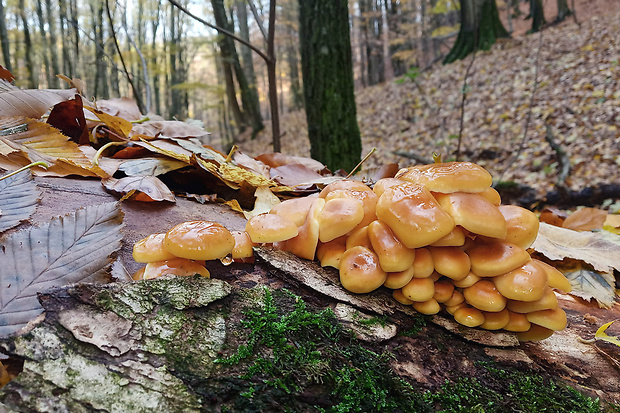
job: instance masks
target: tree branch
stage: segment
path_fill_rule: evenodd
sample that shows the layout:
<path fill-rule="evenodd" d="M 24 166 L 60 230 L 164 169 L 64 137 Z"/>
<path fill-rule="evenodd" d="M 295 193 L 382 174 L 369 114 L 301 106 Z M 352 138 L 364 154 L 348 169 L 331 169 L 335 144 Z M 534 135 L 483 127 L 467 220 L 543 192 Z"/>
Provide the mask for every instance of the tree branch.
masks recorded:
<path fill-rule="evenodd" d="M 249 5 L 254 17 L 261 32 L 266 42 L 268 38 L 268 36 L 266 29 L 265 31 L 264 25 L 260 16 L 253 1 L 251 0 L 247 0 L 248 5 Z"/>

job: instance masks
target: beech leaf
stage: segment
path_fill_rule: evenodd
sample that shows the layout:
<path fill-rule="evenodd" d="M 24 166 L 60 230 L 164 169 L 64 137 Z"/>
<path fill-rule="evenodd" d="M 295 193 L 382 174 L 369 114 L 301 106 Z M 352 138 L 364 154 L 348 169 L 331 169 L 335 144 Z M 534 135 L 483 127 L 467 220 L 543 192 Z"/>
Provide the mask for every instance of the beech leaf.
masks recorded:
<path fill-rule="evenodd" d="M 580 266 L 572 271 L 564 271 L 564 274 L 571 284 L 573 288 L 570 294 L 588 300 L 595 299 L 601 307 L 609 308 L 612 307 L 615 301 L 615 277 L 610 273 L 603 273 L 594 271 L 586 266 Z"/>
<path fill-rule="evenodd" d="M 110 254 L 118 250 L 121 244 L 122 213 L 116 203 L 107 203 L 99 205 L 86 207 L 61 217 L 53 218 L 49 223 L 13 234 L 0 244 L 0 338 L 16 333 L 32 319 L 43 311 L 37 299 L 37 293 L 53 287 L 82 282 L 100 281 L 105 278 L 106 269 L 111 262 Z"/>
<path fill-rule="evenodd" d="M 123 194 L 128 194 L 132 191 L 137 191 L 145 194 L 154 201 L 166 201 L 175 202 L 175 196 L 165 184 L 155 176 L 131 176 L 118 179 L 112 177 L 104 178 L 102 183 L 108 190 Z"/>
<path fill-rule="evenodd" d="M 615 344 L 616 346 L 620 346 L 620 338 L 613 336 L 609 336 L 606 332 L 607 329 L 617 320 L 613 320 L 613 321 L 606 323 L 599 327 L 595 334 L 595 338 L 598 340 L 606 341 Z"/>
<path fill-rule="evenodd" d="M 562 227 L 578 231 L 589 231 L 595 229 L 599 229 L 603 228 L 607 215 L 606 211 L 596 208 L 581 208 L 569 215 L 563 222 Z"/>
<path fill-rule="evenodd" d="M 210 134 L 202 128 L 185 122 L 170 120 L 168 121 L 148 121 L 137 124 L 133 126 L 132 134 L 139 134 L 163 138 L 176 138 L 199 137 Z"/>
<path fill-rule="evenodd" d="M 34 212 L 41 193 L 34 182 L 30 171 L 26 170 L 0 181 L 0 211 L 3 211 L 0 215 L 0 232 L 4 231 L 17 225 L 22 221 L 28 219 Z"/>
<path fill-rule="evenodd" d="M 615 242 L 609 241 L 609 237 L 620 237 L 605 231 L 597 232 L 580 232 L 551 225 L 541 222 L 537 238 L 531 247 L 538 252 L 551 260 L 560 261 L 566 258 L 570 258 L 583 261 L 589 264 L 597 271 L 609 273 L 613 269 L 620 270 L 620 244 Z"/>
<path fill-rule="evenodd" d="M 277 204 L 281 203 L 280 199 L 271 191 L 269 187 L 265 186 L 261 186 L 256 189 L 255 194 L 256 199 L 253 211 L 242 211 L 246 219 L 250 219 L 252 217 L 256 215 L 267 213 Z"/>
<path fill-rule="evenodd" d="M 31 118 L 39 118 L 45 114 L 50 108 L 58 103 L 74 97 L 76 93 L 76 89 L 40 89 L 26 90 L 19 89 L 15 90 L 11 90 L 0 93 L 0 112 L 4 116 L 23 116 Z"/>
<path fill-rule="evenodd" d="M 149 175 L 156 176 L 188 166 L 187 163 L 173 159 L 163 158 L 154 158 L 151 157 L 147 158 L 136 159 L 125 161 L 117 168 L 128 176 L 142 176 Z"/>

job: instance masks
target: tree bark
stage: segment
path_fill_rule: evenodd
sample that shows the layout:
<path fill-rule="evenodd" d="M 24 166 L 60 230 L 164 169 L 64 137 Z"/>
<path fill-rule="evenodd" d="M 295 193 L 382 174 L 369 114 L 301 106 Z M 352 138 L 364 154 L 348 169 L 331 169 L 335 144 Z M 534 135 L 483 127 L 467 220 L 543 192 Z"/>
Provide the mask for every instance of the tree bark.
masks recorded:
<path fill-rule="evenodd" d="M 12 66 L 10 58 L 10 53 L 8 33 L 6 25 L 6 20 L 5 16 L 4 3 L 3 5 L 4 0 L 0 0 L 0 45 L 2 52 L 4 62 L 4 66 L 7 70 L 12 71 Z"/>
<path fill-rule="evenodd" d="M 34 68 L 33 53 L 32 44 L 29 27 L 29 24 L 27 20 L 25 9 L 25 0 L 19 0 L 19 14 L 23 28 L 24 42 L 25 49 L 24 50 L 24 58 L 26 63 L 26 67 L 28 72 L 28 87 L 32 89 L 38 88 L 37 75 Z"/>
<path fill-rule="evenodd" d="M 107 99 L 109 96 L 108 82 L 107 78 L 106 67 L 103 54 L 99 50 L 105 50 L 104 33 L 104 9 L 105 5 L 102 1 L 91 6 L 92 18 L 95 42 L 94 48 L 95 58 L 95 77 L 94 86 L 95 84 L 94 94 L 97 99 Z"/>
<path fill-rule="evenodd" d="M 48 87 L 51 88 L 54 81 L 54 75 L 52 72 L 50 65 L 48 40 L 47 35 L 45 28 L 45 20 L 43 12 L 42 0 L 37 0 L 36 5 L 36 9 L 37 17 L 39 25 L 39 30 L 41 41 L 42 48 L 41 52 L 43 60 L 45 75 Z"/>
<path fill-rule="evenodd" d="M 464 58 L 469 54 L 478 50 L 488 50 L 495 42 L 498 38 L 509 37 L 508 33 L 504 27 L 499 17 L 497 6 L 495 0 L 461 0 L 461 25 L 457 39 L 451 50 L 444 60 L 444 65 Z"/>
<path fill-rule="evenodd" d="M 290 85 L 290 99 L 291 103 L 289 109 L 291 112 L 303 108 L 303 91 L 301 87 L 299 71 L 299 66 L 298 47 L 295 46 L 298 44 L 298 31 L 294 23 L 297 19 L 298 11 L 296 7 L 297 2 L 293 1 L 283 6 L 282 12 L 286 33 L 286 47 L 285 45 L 286 60 L 288 68 Z"/>
<path fill-rule="evenodd" d="M 573 13 L 571 9 L 569 8 L 568 4 L 568 0 L 557 0 L 557 10 L 558 8 L 557 16 L 555 20 L 556 22 L 560 22 L 564 20 Z"/>
<path fill-rule="evenodd" d="M 60 74 L 60 70 L 59 59 L 57 50 L 58 46 L 56 31 L 56 22 L 54 10 L 52 6 L 51 0 L 46 0 L 46 4 L 48 25 L 49 40 L 51 56 L 51 67 L 53 74 L 53 78 L 49 86 L 53 88 L 59 88 L 59 80 L 56 75 Z"/>
<path fill-rule="evenodd" d="M 312 157 L 325 164 L 332 170 L 343 169 L 350 172 L 359 162 L 361 155 L 361 139 L 356 117 L 356 111 L 350 41 L 348 8 L 346 0 L 300 0 L 300 41 L 306 114 Z"/>
<path fill-rule="evenodd" d="M 152 38 L 151 45 L 151 64 L 152 68 L 151 72 L 152 74 L 151 79 L 153 90 L 153 100 L 152 104 L 154 109 L 152 110 L 157 114 L 161 114 L 160 80 L 160 70 L 158 70 L 157 34 L 159 25 L 159 21 L 161 13 L 161 5 L 160 0 L 157 0 L 155 9 L 153 10 L 154 14 L 151 20 L 151 34 Z"/>
<path fill-rule="evenodd" d="M 544 12 L 542 0 L 530 0 L 530 16 L 532 20 L 532 25 L 531 32 L 533 33 L 539 31 L 546 22 L 544 15 Z"/>

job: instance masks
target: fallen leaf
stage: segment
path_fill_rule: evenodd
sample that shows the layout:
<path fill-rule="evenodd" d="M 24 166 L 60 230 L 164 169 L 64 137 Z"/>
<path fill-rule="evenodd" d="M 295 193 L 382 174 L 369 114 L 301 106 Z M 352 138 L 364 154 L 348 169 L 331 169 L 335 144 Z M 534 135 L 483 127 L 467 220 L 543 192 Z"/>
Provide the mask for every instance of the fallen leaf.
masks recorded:
<path fill-rule="evenodd" d="M 325 165 L 313 159 L 299 156 L 288 155 L 281 153 L 265 153 L 254 158 L 273 168 L 280 167 L 280 166 L 294 164 L 303 165 L 309 169 L 318 173 L 319 172 L 326 170 Z"/>
<path fill-rule="evenodd" d="M 565 212 L 559 210 L 558 208 L 549 207 L 542 210 L 540 215 L 539 220 L 548 224 L 560 227 L 562 227 L 563 223 L 567 216 Z"/>
<path fill-rule="evenodd" d="M 325 177 L 310 168 L 302 164 L 287 164 L 282 166 L 272 167 L 270 171 L 270 175 L 272 179 L 283 185 L 292 186 L 312 185 L 315 182 L 320 181 Z"/>
<path fill-rule="evenodd" d="M 104 187 L 111 191 L 122 194 L 128 194 L 132 191 L 140 192 L 148 196 L 151 200 L 158 201 L 164 201 L 175 202 L 175 196 L 165 184 L 155 176 L 132 176 L 119 179 L 111 177 L 105 178 L 101 181 Z M 140 200 L 139 196 L 136 200 Z"/>
<path fill-rule="evenodd" d="M 20 89 L 2 92 L 0 88 L 0 112 L 4 117 L 18 116 L 22 116 L 30 118 L 39 118 L 45 114 L 50 108 L 58 103 L 74 97 L 76 93 L 76 89 L 42 89 L 24 90 Z"/>
<path fill-rule="evenodd" d="M 120 117 L 111 115 L 101 111 L 89 106 L 85 106 L 85 110 L 86 109 L 90 111 L 97 116 L 97 118 L 103 122 L 107 127 L 117 135 L 115 140 L 124 139 L 124 140 L 128 139 L 133 127 L 133 124 L 127 120 Z"/>
<path fill-rule="evenodd" d="M 613 269 L 620 270 L 620 244 L 612 242 L 605 238 L 609 236 L 619 237 L 609 233 L 602 235 L 606 231 L 596 232 L 579 232 L 551 225 L 541 222 L 538 236 L 531 248 L 550 259 L 560 261 L 566 258 L 571 258 L 583 261 L 591 265 L 595 270 L 606 273 L 610 273 Z"/>
<path fill-rule="evenodd" d="M 102 112 L 114 116 L 122 118 L 129 121 L 142 119 L 142 115 L 139 108 L 134 100 L 126 97 L 116 98 L 102 100 L 97 100 L 96 107 Z"/>
<path fill-rule="evenodd" d="M 40 192 L 35 184 L 30 171 L 26 170 L 0 181 L 0 210 L 3 212 L 0 215 L 0 233 L 17 225 L 22 221 L 27 219 L 34 213 L 40 196 Z"/>
<path fill-rule="evenodd" d="M 160 138 L 177 138 L 200 137 L 210 134 L 202 128 L 182 121 L 147 121 L 135 125 L 132 131 L 132 135 L 137 134 L 142 134 Z"/>
<path fill-rule="evenodd" d="M 56 104 L 52 110 L 47 120 L 48 124 L 54 127 L 70 138 L 74 142 L 81 145 L 89 144 L 89 130 L 85 119 L 81 96 L 76 94 L 75 98 Z"/>
<path fill-rule="evenodd" d="M 613 336 L 609 336 L 606 332 L 606 331 L 616 320 L 614 320 L 605 324 L 604 324 L 598 328 L 595 334 L 595 338 L 598 340 L 606 341 L 616 345 L 616 346 L 620 346 L 620 338 Z"/>
<path fill-rule="evenodd" d="M 564 221 L 562 225 L 565 228 L 577 231 L 590 231 L 594 229 L 602 229 L 607 215 L 606 211 L 596 208 L 581 208 L 570 214 Z"/>
<path fill-rule="evenodd" d="M 100 281 L 105 278 L 106 269 L 111 262 L 110 254 L 119 249 L 121 244 L 122 213 L 115 202 L 81 208 L 73 213 L 52 219 L 50 223 L 37 227 L 15 233 L 2 242 L 0 246 L 0 282 L 2 286 L 0 290 L 0 338 L 16 333 L 32 319 L 43 311 L 37 299 L 37 293 L 53 287 L 81 282 Z"/>
<path fill-rule="evenodd" d="M 615 290 L 615 277 L 610 273 L 597 272 L 586 266 L 579 266 L 570 271 L 562 271 L 573 287 L 570 294 L 588 300 L 595 299 L 598 303 L 600 307 L 611 308 L 615 302 L 616 293 Z"/>
<path fill-rule="evenodd" d="M 4 66 L 0 65 L 0 80 L 2 80 L 8 82 L 12 82 L 16 79 L 15 78 L 11 72 L 3 67 Z"/>
<path fill-rule="evenodd" d="M 256 189 L 255 194 L 256 199 L 253 211 L 242 211 L 246 219 L 249 219 L 254 216 L 269 212 L 273 207 L 281 202 L 279 198 L 266 186 L 261 186 Z"/>
<path fill-rule="evenodd" d="M 145 158 L 135 159 L 125 161 L 117 168 L 128 176 L 144 176 L 149 175 L 156 176 L 188 166 L 187 163 L 173 159 L 165 158 L 160 158 L 149 157 Z"/>

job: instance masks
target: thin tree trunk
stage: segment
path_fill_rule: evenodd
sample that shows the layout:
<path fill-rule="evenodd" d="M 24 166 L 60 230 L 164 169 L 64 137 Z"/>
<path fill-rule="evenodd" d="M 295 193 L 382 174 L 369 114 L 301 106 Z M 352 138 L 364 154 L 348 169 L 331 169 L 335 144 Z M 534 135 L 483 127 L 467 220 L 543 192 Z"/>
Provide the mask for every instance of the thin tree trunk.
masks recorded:
<path fill-rule="evenodd" d="M 110 59 L 109 72 L 109 80 L 111 95 L 116 96 L 121 96 L 119 74 L 119 70 L 117 66 L 113 61 L 114 56 L 118 54 L 115 44 L 112 40 L 108 44 L 108 55 Z M 112 32 L 112 24 L 114 23 L 108 20 L 108 27 L 111 34 Z"/>
<path fill-rule="evenodd" d="M 54 76 L 49 86 L 55 88 L 59 88 L 59 79 L 55 76 L 60 73 L 60 68 L 58 55 L 57 50 L 58 45 L 57 41 L 56 32 L 56 22 L 51 0 L 46 0 L 47 15 L 48 23 L 49 41 L 51 56 L 51 65 L 52 71 Z"/>
<path fill-rule="evenodd" d="M 78 27 L 78 21 L 77 0 L 68 0 L 70 6 L 71 24 L 72 52 L 73 72 L 73 76 L 79 77 L 83 73 L 80 67 L 80 52 L 79 54 L 80 37 Z"/>
<path fill-rule="evenodd" d="M 156 38 L 159 24 L 159 20 L 161 12 L 161 5 L 159 0 L 157 0 L 156 5 L 155 14 L 152 19 L 151 23 L 152 39 L 151 49 L 152 57 L 151 55 L 152 76 L 151 80 L 153 88 L 153 102 L 154 112 L 158 114 L 162 113 L 161 110 L 160 85 L 160 78 L 158 67 L 158 61 L 157 59 L 158 55 Z"/>
<path fill-rule="evenodd" d="M 45 19 L 43 13 L 42 0 L 36 0 L 36 11 L 38 20 L 41 43 L 42 48 L 41 53 L 42 55 L 46 81 L 49 88 L 51 88 L 54 81 L 54 75 L 52 72 L 50 65 L 48 40 L 47 35 L 45 28 Z"/>
<path fill-rule="evenodd" d="M 25 45 L 24 55 L 27 71 L 28 69 L 28 87 L 31 89 L 36 89 L 38 86 L 37 77 L 34 69 L 33 54 L 32 44 L 30 34 L 29 28 L 29 24 L 27 20 L 25 9 L 25 0 L 19 0 L 19 14 L 23 28 L 24 38 L 24 47 Z"/>
<path fill-rule="evenodd" d="M 300 82 L 299 73 L 298 47 L 295 46 L 294 40 L 298 38 L 298 34 L 293 24 L 297 19 L 298 10 L 295 10 L 296 2 L 291 2 L 282 8 L 283 19 L 286 23 L 286 40 L 285 48 L 286 60 L 288 68 L 290 85 L 290 105 L 289 110 L 297 110 L 303 108 L 303 93 Z"/>
<path fill-rule="evenodd" d="M 0 45 L 2 52 L 4 62 L 4 66 L 7 70 L 12 71 L 12 66 L 10 58 L 10 53 L 8 33 L 6 23 L 5 13 L 3 1 L 5 0 L 0 0 Z"/>
<path fill-rule="evenodd" d="M 95 87 L 94 94 L 97 99 L 107 99 L 109 96 L 106 68 L 103 55 L 99 50 L 105 50 L 104 37 L 104 23 L 103 16 L 105 4 L 102 1 L 94 5 L 95 9 L 91 9 L 92 13 L 94 33 L 96 45 L 94 50 L 95 56 Z"/>
<path fill-rule="evenodd" d="M 59 23 L 61 43 L 62 51 L 62 73 L 66 75 L 70 78 L 73 78 L 72 64 L 70 56 L 70 51 L 68 43 L 67 13 L 67 9 L 66 0 L 58 0 L 59 6 Z"/>
<path fill-rule="evenodd" d="M 555 20 L 557 22 L 563 21 L 564 20 L 569 16 L 573 13 L 572 12 L 568 5 L 568 4 L 567 0 L 557 0 L 557 10 L 558 8 L 557 16 Z"/>

